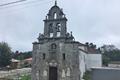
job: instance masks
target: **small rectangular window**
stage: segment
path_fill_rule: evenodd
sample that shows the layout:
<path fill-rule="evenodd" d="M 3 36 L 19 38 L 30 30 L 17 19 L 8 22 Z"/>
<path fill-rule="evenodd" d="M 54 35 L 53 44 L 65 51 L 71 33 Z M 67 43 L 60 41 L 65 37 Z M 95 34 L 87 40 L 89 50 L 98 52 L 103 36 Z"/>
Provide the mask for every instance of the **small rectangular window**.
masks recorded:
<path fill-rule="evenodd" d="M 63 60 L 65 60 L 66 56 L 65 58 L 65 53 L 63 53 Z"/>
<path fill-rule="evenodd" d="M 43 60 L 44 60 L 46 56 L 44 52 L 43 55 Z"/>

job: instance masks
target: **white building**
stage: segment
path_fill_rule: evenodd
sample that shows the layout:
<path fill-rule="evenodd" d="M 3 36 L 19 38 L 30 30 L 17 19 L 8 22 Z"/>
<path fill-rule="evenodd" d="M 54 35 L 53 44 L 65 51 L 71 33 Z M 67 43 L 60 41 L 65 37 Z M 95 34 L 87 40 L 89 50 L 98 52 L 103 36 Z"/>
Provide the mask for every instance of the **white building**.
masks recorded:
<path fill-rule="evenodd" d="M 90 48 L 85 46 L 84 43 L 80 48 L 79 46 L 80 49 L 79 54 L 80 52 L 79 57 L 79 66 L 81 74 L 80 78 L 82 79 L 80 80 L 82 80 L 83 76 L 86 71 L 91 71 L 92 68 L 97 67 L 102 67 L 102 55 L 98 52 L 95 50 L 92 51 L 88 49 L 90 49 Z M 91 48 L 91 49 L 92 49 L 93 48 Z"/>

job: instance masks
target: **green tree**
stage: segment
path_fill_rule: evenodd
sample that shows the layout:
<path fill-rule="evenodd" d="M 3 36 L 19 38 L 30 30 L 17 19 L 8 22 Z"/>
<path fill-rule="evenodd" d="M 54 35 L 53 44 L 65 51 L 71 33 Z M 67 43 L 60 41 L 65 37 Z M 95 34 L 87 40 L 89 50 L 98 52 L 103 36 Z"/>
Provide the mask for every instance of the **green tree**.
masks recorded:
<path fill-rule="evenodd" d="M 0 67 L 4 67 L 10 64 L 11 62 L 11 49 L 7 43 L 5 42 L 1 42 L 0 45 Z"/>
<path fill-rule="evenodd" d="M 107 57 L 104 53 L 102 56 L 102 61 L 104 66 L 108 66 L 108 64 L 110 61 L 110 59 L 108 55 Z"/>
<path fill-rule="evenodd" d="M 114 45 L 104 45 L 100 47 L 100 50 L 102 53 L 103 58 L 102 56 L 103 62 L 104 67 L 105 66 L 109 66 L 107 65 L 111 62 L 115 62 L 113 61 L 117 62 L 115 61 L 120 61 L 120 49 L 119 49 Z"/>
<path fill-rule="evenodd" d="M 24 60 L 25 59 L 33 57 L 32 56 L 32 51 L 25 52 L 21 52 L 17 51 L 13 54 L 13 58 L 20 60 Z"/>

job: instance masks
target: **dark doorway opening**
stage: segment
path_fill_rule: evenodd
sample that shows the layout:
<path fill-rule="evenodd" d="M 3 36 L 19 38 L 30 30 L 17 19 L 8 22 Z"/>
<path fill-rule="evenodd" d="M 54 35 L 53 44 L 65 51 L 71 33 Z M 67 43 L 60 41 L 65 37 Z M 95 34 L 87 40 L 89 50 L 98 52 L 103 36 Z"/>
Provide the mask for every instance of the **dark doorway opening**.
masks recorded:
<path fill-rule="evenodd" d="M 57 80 L 57 67 L 49 67 L 49 80 Z"/>

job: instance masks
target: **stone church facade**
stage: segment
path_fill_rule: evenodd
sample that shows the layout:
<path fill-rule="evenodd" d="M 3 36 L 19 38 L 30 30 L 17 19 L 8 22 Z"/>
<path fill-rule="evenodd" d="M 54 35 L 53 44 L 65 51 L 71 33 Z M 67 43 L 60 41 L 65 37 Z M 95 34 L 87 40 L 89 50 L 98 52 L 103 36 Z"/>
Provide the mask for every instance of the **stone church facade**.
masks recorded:
<path fill-rule="evenodd" d="M 40 33 L 38 38 L 38 42 L 34 42 L 33 45 L 33 53 L 32 70 L 32 80 L 81 80 L 80 62 L 81 61 L 83 61 L 82 64 L 85 65 L 84 62 L 84 60 L 80 60 L 80 55 L 82 55 L 80 51 L 80 50 L 85 53 L 86 55 L 86 51 L 83 51 L 86 50 L 87 48 L 85 46 L 74 40 L 74 35 L 73 37 L 72 32 L 68 33 L 67 30 L 67 19 L 65 15 L 62 10 L 58 7 L 56 1 L 55 4 L 49 11 L 47 15 L 45 20 L 44 21 L 44 33 L 42 34 Z M 83 45 L 82 46 L 82 47 L 79 46 Z M 82 50 L 81 49 L 85 48 Z M 84 59 L 84 56 L 83 57 Z"/>

